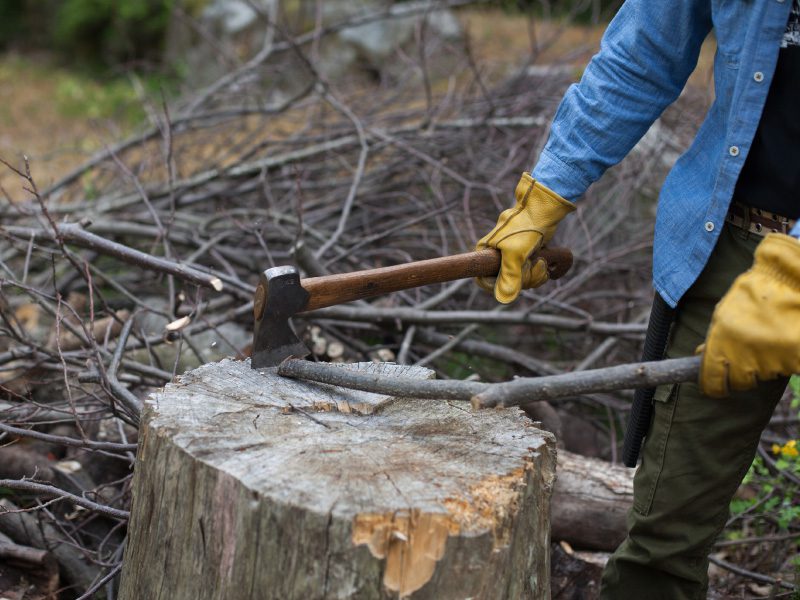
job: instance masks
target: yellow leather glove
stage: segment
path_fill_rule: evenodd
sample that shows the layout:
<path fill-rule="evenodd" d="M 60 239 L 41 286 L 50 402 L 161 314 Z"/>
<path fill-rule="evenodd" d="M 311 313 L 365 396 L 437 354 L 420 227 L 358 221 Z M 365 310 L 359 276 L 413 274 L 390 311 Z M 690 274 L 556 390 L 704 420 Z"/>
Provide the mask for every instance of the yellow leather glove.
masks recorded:
<path fill-rule="evenodd" d="M 533 179 L 530 174 L 524 172 L 515 190 L 516 206 L 502 212 L 495 227 L 477 243 L 476 250 L 495 248 L 502 252 L 501 268 L 497 278 L 478 278 L 477 283 L 485 290 L 494 292 L 497 301 L 506 304 L 516 299 L 523 288 L 539 287 L 549 279 L 544 260 L 537 260 L 532 265 L 529 256 L 552 238 L 558 224 L 566 215 L 575 210 L 575 205 Z"/>
<path fill-rule="evenodd" d="M 715 308 L 705 343 L 698 348 L 703 355 L 700 379 L 702 393 L 714 397 L 725 397 L 732 391 L 743 391 L 755 387 L 758 380 L 767 380 L 800 372 L 800 241 L 787 235 L 771 233 L 757 247 L 753 266 L 735 280 L 732 286 Z"/>

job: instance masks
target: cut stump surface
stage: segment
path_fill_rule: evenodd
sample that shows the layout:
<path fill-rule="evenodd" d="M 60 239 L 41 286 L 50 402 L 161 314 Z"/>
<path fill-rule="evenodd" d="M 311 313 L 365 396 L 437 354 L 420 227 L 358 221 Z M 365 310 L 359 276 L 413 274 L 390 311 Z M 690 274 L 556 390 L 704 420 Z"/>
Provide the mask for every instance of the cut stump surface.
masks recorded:
<path fill-rule="evenodd" d="M 120 597 L 129 600 L 137 598 L 312 599 L 320 598 L 508 599 L 549 597 L 549 500 L 555 473 L 554 437 L 535 427 L 518 409 L 473 411 L 463 402 L 399 399 L 279 377 L 271 370 L 251 370 L 248 362 L 225 360 L 190 371 L 147 401 L 133 486 L 134 498 Z M 341 365 L 384 375 L 428 379 L 433 373 L 424 368 L 382 364 Z"/>

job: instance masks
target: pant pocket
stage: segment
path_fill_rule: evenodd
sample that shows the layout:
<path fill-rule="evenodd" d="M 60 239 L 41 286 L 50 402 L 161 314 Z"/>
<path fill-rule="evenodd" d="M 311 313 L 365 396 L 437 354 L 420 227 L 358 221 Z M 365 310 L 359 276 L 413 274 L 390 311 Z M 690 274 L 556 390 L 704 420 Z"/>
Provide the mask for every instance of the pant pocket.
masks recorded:
<path fill-rule="evenodd" d="M 634 510 L 644 516 L 649 514 L 662 472 L 674 413 L 680 387 L 680 383 L 657 387 L 654 397 L 653 418 L 643 446 L 643 455 L 642 462 L 634 477 Z"/>

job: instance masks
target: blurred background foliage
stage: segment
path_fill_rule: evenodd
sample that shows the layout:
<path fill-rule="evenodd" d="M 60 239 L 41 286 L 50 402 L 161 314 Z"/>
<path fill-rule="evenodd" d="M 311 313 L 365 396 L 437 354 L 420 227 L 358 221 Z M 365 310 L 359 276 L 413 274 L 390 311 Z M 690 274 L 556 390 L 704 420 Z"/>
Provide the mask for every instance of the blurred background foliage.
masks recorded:
<path fill-rule="evenodd" d="M 0 50 L 45 51 L 52 53 L 63 64 L 97 72 L 126 70 L 147 71 L 168 68 L 174 73 L 180 71 L 180 65 L 163 65 L 163 57 L 174 9 L 179 9 L 182 15 L 198 16 L 207 6 L 221 0 L 0 0 Z M 495 0 L 486 4 L 510 13 L 539 14 L 547 18 L 567 18 L 572 21 L 597 23 L 609 19 L 622 0 Z M 314 0 L 281 2 L 286 8 L 304 1 L 314 5 Z"/>
<path fill-rule="evenodd" d="M 175 0 L 0 0 L 0 49 L 47 50 L 57 53 L 64 62 L 97 68 L 112 68 L 122 65 L 135 65 L 144 61 L 158 62 L 161 57 Z"/>
<path fill-rule="evenodd" d="M 56 46 L 82 59 L 94 57 L 111 62 L 126 61 L 124 62 L 159 58 L 169 22 L 172 0 L 64 0 L 54 13 L 54 23 L 48 24 L 52 29 L 52 38 Z"/>

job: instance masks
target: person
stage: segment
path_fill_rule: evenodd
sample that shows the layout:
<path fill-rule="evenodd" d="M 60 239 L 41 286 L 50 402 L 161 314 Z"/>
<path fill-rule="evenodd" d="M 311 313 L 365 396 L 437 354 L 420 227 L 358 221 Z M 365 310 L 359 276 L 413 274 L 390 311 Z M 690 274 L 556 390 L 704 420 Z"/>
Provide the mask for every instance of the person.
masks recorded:
<path fill-rule="evenodd" d="M 659 196 L 654 238 L 653 281 L 656 292 L 676 313 L 667 348 L 669 358 L 703 352 L 699 382 L 657 388 L 653 414 L 634 481 L 634 505 L 628 517 L 628 536 L 612 556 L 603 572 L 601 598 L 698 599 L 707 596 L 708 555 L 727 518 L 729 502 L 754 458 L 761 433 L 785 389 L 789 375 L 800 369 L 800 227 L 795 225 L 800 208 L 800 0 L 626 0 L 607 28 L 598 51 L 577 83 L 569 87 L 554 117 L 549 137 L 531 174 L 524 173 L 516 189 L 516 205 L 500 214 L 496 227 L 478 242 L 478 248 L 494 247 L 502 251 L 502 268 L 497 278 L 478 281 L 502 303 L 514 301 L 522 288 L 535 287 L 548 280 L 543 263 L 529 260 L 529 255 L 551 239 L 560 221 L 575 209 L 574 203 L 607 168 L 619 162 L 681 91 L 696 64 L 702 42 L 713 28 L 718 42 L 714 63 L 715 99 L 690 148 L 677 161 L 666 178 Z"/>

